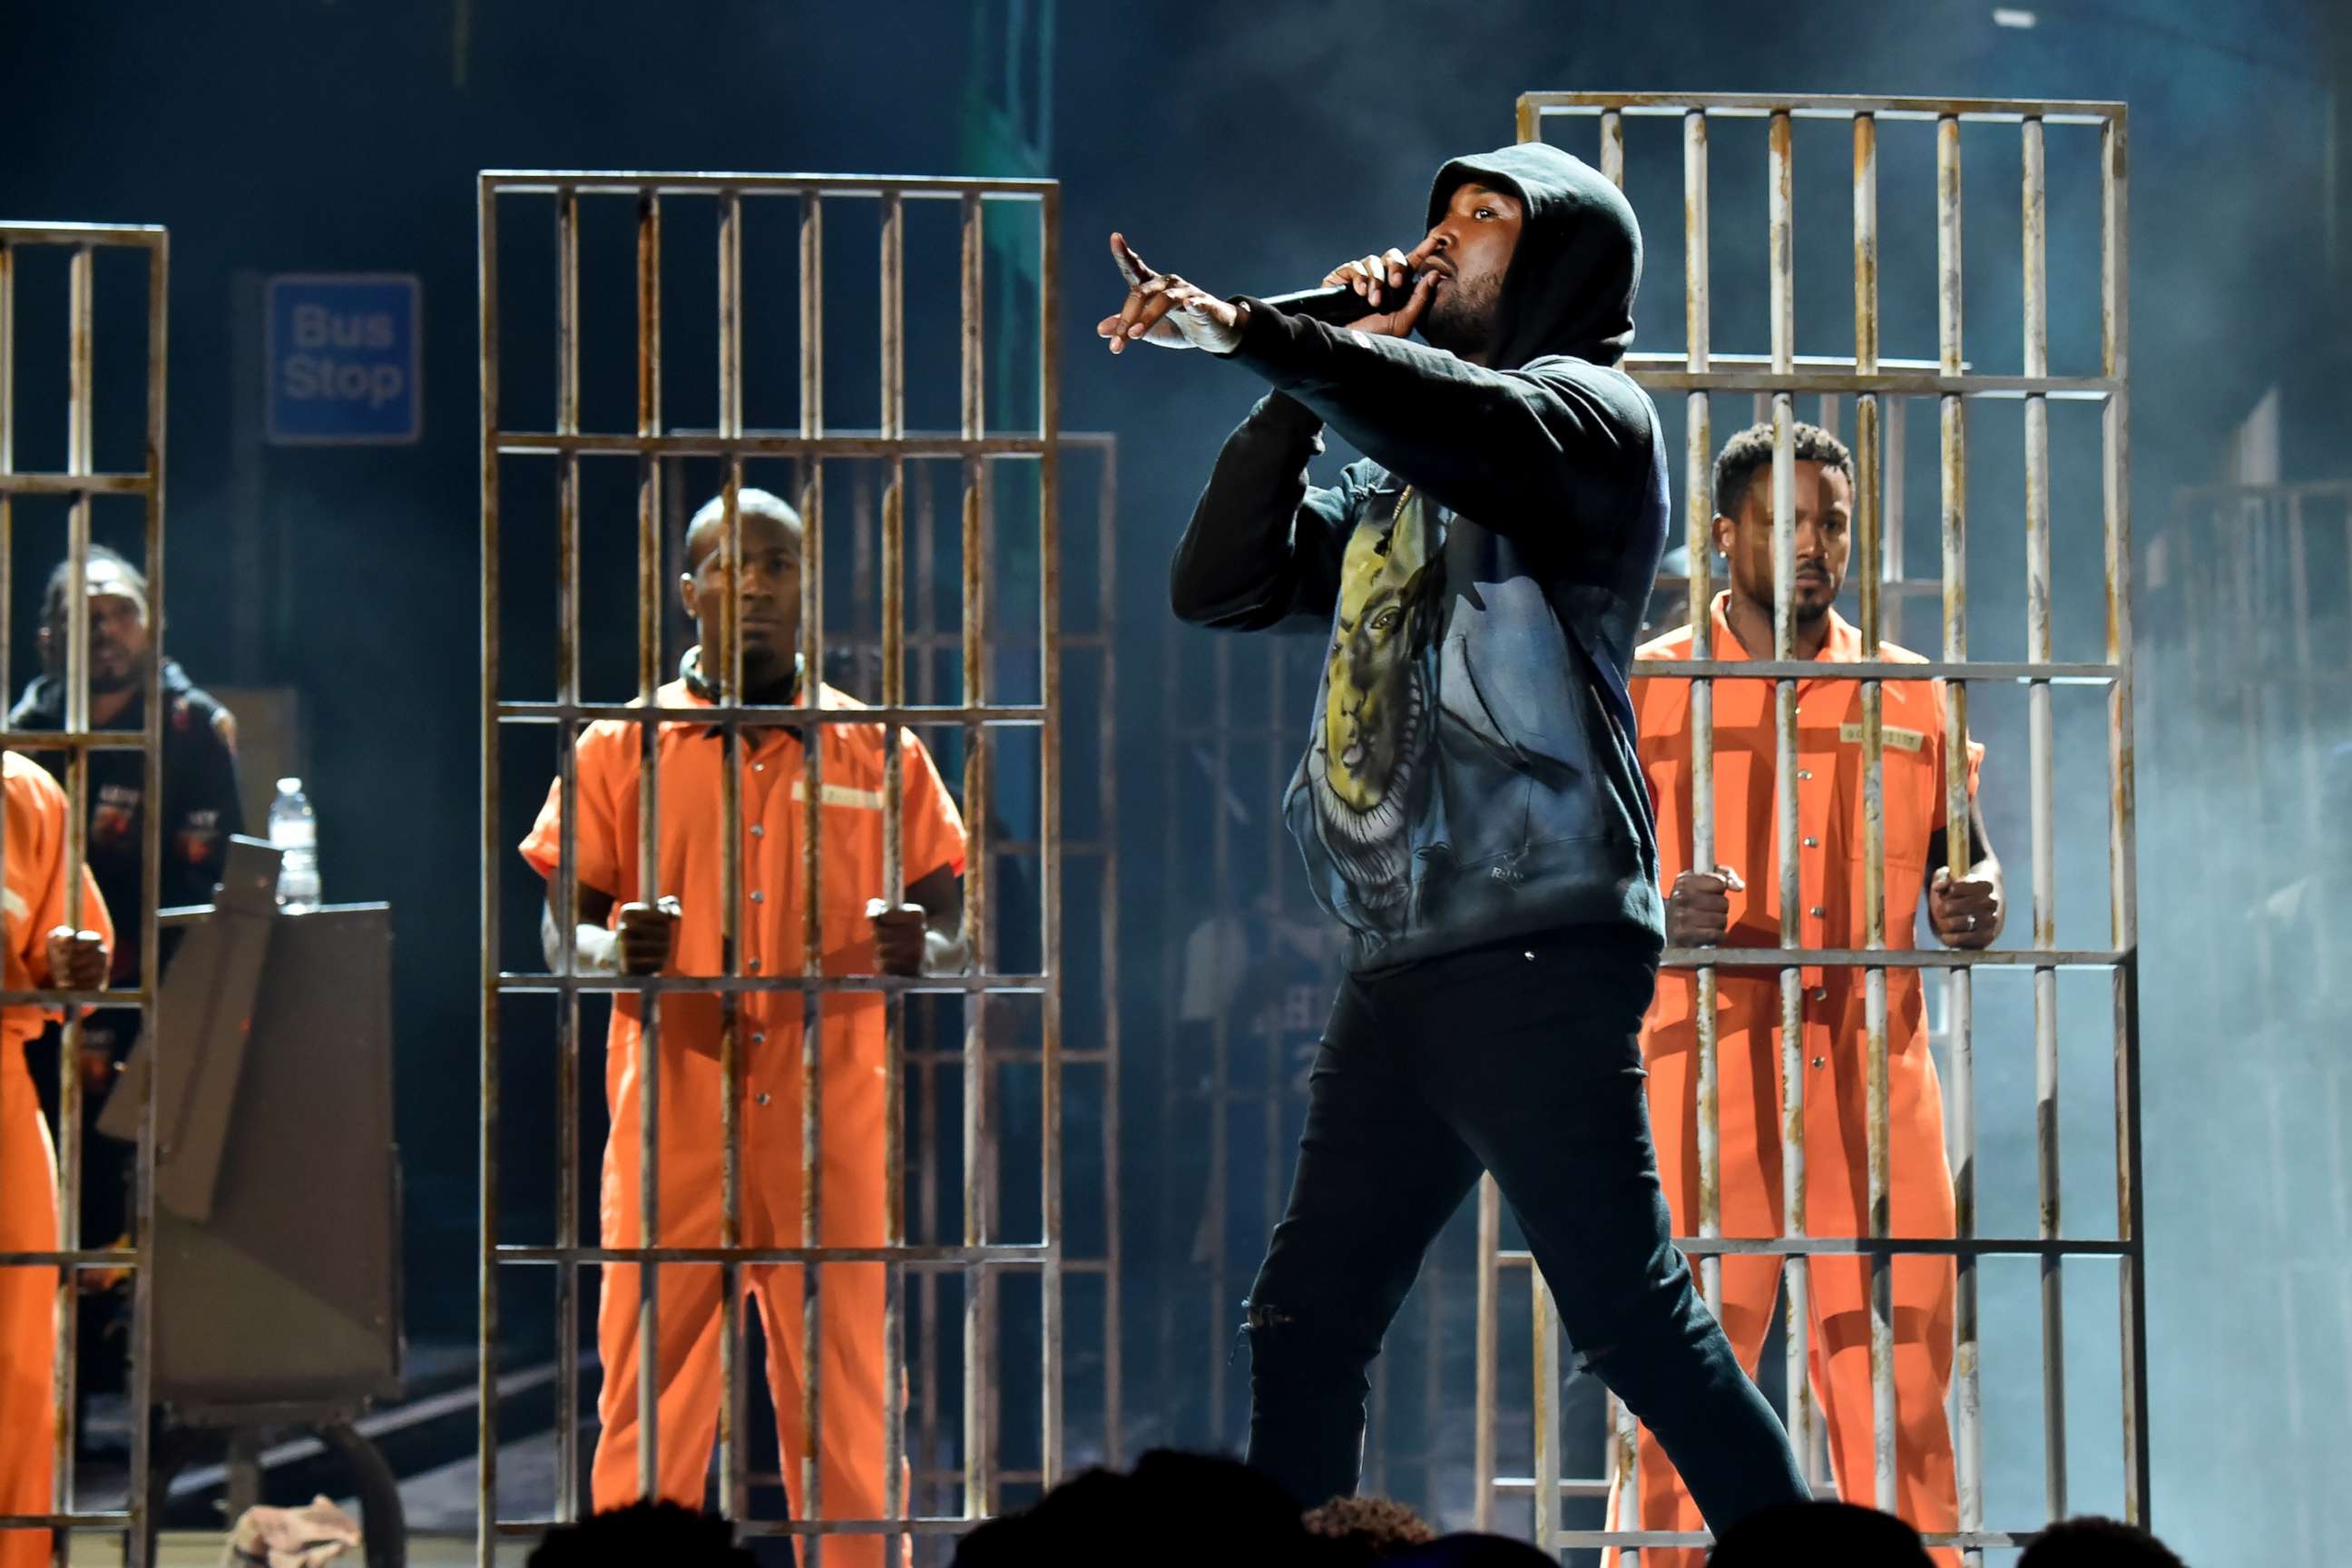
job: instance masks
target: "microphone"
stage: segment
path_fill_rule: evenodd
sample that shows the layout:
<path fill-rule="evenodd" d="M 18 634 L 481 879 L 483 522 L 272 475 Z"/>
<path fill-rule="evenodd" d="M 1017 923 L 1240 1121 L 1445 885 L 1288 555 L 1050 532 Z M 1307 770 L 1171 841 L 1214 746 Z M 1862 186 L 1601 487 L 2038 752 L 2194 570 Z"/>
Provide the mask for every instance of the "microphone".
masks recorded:
<path fill-rule="evenodd" d="M 1348 326 L 1370 315 L 1391 313 L 1402 309 L 1422 279 L 1421 272 L 1409 273 L 1404 285 L 1381 284 L 1382 302 L 1377 306 L 1370 304 L 1349 285 L 1335 285 L 1264 298 L 1264 303 L 1272 308 L 1336 326 Z"/>

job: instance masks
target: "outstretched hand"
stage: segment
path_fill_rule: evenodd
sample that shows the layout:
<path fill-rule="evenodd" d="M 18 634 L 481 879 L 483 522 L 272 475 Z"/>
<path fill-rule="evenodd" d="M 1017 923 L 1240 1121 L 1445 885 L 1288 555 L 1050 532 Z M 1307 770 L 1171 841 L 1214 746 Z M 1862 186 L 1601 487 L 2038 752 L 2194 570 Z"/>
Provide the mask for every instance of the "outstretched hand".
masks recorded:
<path fill-rule="evenodd" d="M 1108 341 L 1108 351 L 1116 355 L 1135 341 L 1170 348 L 1197 348 L 1217 353 L 1230 353 L 1239 345 L 1247 310 L 1171 274 L 1155 271 L 1128 245 L 1122 234 L 1113 232 L 1109 241 L 1111 254 L 1129 288 L 1121 310 L 1098 321 L 1097 336 Z"/>

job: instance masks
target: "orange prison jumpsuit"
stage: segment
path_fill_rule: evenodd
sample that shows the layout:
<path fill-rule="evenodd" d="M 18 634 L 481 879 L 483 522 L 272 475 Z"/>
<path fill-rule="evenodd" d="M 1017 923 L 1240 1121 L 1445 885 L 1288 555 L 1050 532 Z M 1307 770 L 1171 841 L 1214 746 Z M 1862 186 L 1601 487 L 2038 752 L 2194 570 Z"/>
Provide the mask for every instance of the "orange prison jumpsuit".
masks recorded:
<path fill-rule="evenodd" d="M 55 1405 L 52 1384 L 58 1271 L 53 1266 L 0 1267 L 0 1512 L 22 1515 L 52 1512 Z M 40 766 L 13 752 L 5 754 L 5 987 L 13 991 L 48 985 L 47 932 L 68 922 L 68 798 Z M 44 1030 L 45 1011 L 28 1006 L 0 1009 L 0 1251 L 49 1251 L 58 1248 L 56 1151 L 26 1065 L 26 1047 Z M 50 1560 L 50 1534 L 45 1530 L 0 1531 L 0 1568 L 33 1568 Z M 99 889 L 84 867 L 81 928 L 100 932 L 113 946 L 113 928 Z"/>
<path fill-rule="evenodd" d="M 660 730 L 658 887 L 638 886 L 638 727 L 609 721 L 590 726 L 578 742 L 578 882 L 625 903 L 676 895 L 683 903 L 673 973 L 720 974 L 723 739 L 718 728 L 673 721 Z M 824 1266 L 818 1500 L 824 1517 L 874 1519 L 885 1514 L 883 1343 L 885 1271 L 880 1263 Z M 820 1244 L 875 1247 L 884 1243 L 884 1003 L 872 993 L 824 999 Z M 657 1244 L 719 1246 L 722 1197 L 719 998 L 674 994 L 660 1004 Z M 795 993 L 750 993 L 740 999 L 742 1245 L 801 1246 L 801 1000 Z M 740 952 L 745 976 L 795 976 L 803 971 L 803 780 L 801 746 L 791 730 L 745 731 L 741 763 Z M 866 900 L 883 894 L 884 731 L 878 724 L 822 726 L 822 937 L 827 974 L 877 972 Z M 720 1272 L 716 1265 L 669 1264 L 659 1267 L 657 1465 L 661 1498 L 699 1508 L 719 1412 Z M 592 1492 L 599 1510 L 637 1499 L 638 1268 L 619 1264 L 603 1269 L 598 1344 L 604 1370 Z M 645 1245 L 639 1226 L 640 1002 L 616 998 L 609 1037 L 606 1086 L 611 1121 L 601 1194 L 602 1237 L 609 1247 Z M 751 1265 L 743 1272 L 766 1329 L 770 1381 L 787 1477 L 796 1477 L 808 1436 L 802 1430 L 803 1313 L 799 1268 Z M 965 847 L 961 818 L 924 747 L 908 732 L 902 739 L 904 874 L 909 887 L 943 867 L 961 876 Z M 549 879 L 556 877 L 561 840 L 561 789 L 554 787 L 521 852 Z M 829 1538 L 828 1563 L 880 1565 L 882 1536 Z M 661 706 L 705 705 L 680 680 L 657 694 Z M 826 708 L 856 708 L 856 700 L 824 687 Z"/>
<path fill-rule="evenodd" d="M 1864 941 L 1861 682 L 1825 670 L 1798 686 L 1801 942 L 1815 948 L 1862 948 Z M 1865 990 L 1861 970 L 1803 970 L 1807 1231 L 1816 1236 L 1864 1236 L 1868 1217 Z M 1783 1234 L 1778 972 L 1719 973 L 1717 1038 L 1721 1230 L 1729 1238 Z M 1908 1255 L 1892 1261 L 1898 1514 L 1922 1531 L 1956 1528 L 1955 1458 L 1945 1408 L 1953 1353 L 1954 1261 Z M 1738 871 L 1747 889 L 1731 892 L 1727 946 L 1769 947 L 1780 943 L 1773 682 L 1719 679 L 1713 682 L 1717 863 Z M 1909 950 L 1926 881 L 1930 837 L 1946 820 L 1943 683 L 1921 680 L 1883 683 L 1886 945 Z M 1951 1237 L 1956 1225 L 1937 1077 L 1927 1045 L 1918 971 L 1887 969 L 1891 1231 L 1895 1237 Z M 1869 1505 L 1874 1497 L 1866 1259 L 1824 1256 L 1811 1261 L 1811 1382 L 1822 1408 L 1839 1495 Z M 1689 970 L 1664 970 L 1643 1034 L 1651 1116 L 1662 1180 L 1678 1236 L 1698 1231 L 1696 978 Z M 1663 887 L 1691 868 L 1689 681 L 1638 678 L 1639 755 L 1656 810 Z M 1741 1363 L 1752 1375 L 1761 1352 L 1781 1271 L 1778 1257 L 1724 1257 L 1719 1318 Z M 1638 1451 L 1642 1529 L 1695 1531 L 1703 1521 L 1670 1463 L 1645 1428 Z M 1823 665 L 1862 658 L 1860 632 L 1832 612 Z M 1686 626 L 1641 647 L 1642 659 L 1689 659 L 1693 637 Z M 1712 607 L 1716 658 L 1748 658 L 1726 622 L 1726 594 Z M 1644 1568 L 1698 1568 L 1697 1550 L 1643 1552 Z M 1971 742 L 1968 784 L 1973 797 L 1983 749 Z M 1881 658 L 1912 662 L 1919 656 L 1882 643 Z M 1939 1550 L 1937 1560 L 1958 1568 L 1958 1553 Z"/>

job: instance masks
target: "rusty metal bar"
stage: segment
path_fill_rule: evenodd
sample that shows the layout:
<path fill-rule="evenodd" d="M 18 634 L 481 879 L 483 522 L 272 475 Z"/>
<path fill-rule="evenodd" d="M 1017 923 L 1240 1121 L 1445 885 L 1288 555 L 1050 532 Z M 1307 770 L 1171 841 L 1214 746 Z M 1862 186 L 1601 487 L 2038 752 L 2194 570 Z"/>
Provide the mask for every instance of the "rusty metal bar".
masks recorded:
<path fill-rule="evenodd" d="M 2145 1526 L 2150 1512 L 2146 1294 L 2137 987 L 2137 962 L 2134 711 L 2129 658 L 2132 646 L 2128 401 L 2120 389 L 2103 409 L 2102 449 L 2107 655 L 2124 672 L 2109 694 L 2110 874 L 2112 940 L 2135 956 L 2116 970 L 2113 984 L 2115 1034 L 2119 1235 L 2130 1244 L 2119 1278 L 2126 1518 Z M 2102 371 L 2122 387 L 2127 384 L 2128 125 L 2120 108 L 2100 128 Z"/>
<path fill-rule="evenodd" d="M 741 1440 L 744 1382 L 741 1346 L 742 1274 L 739 1262 L 721 1262 L 720 1398 L 718 1421 L 719 1512 L 732 1521 L 750 1514 Z M 719 197 L 717 313 L 719 422 L 723 435 L 740 433 L 741 416 L 741 204 L 730 194 Z M 722 1156 L 720 1246 L 730 1250 L 741 1247 L 741 1108 L 744 1069 L 740 993 L 719 992 Z M 720 931 L 722 973 L 732 979 L 743 971 L 742 805 L 743 737 L 740 721 L 725 721 L 721 787 Z M 738 703 L 743 697 L 740 622 L 742 460 L 739 455 L 727 464 L 722 494 L 720 643 L 724 665 L 716 681 Z"/>
<path fill-rule="evenodd" d="M 886 705 L 905 701 L 905 460 L 893 458 L 887 464 L 881 518 L 881 692 Z M 895 193 L 882 197 L 879 268 L 881 277 L 880 367 L 883 428 L 894 437 L 903 432 L 905 411 L 904 364 L 904 207 Z M 885 995 L 884 1173 L 885 1246 L 905 1246 L 904 1119 L 906 1004 L 904 993 Z M 885 1516 L 898 1520 L 908 1512 L 905 1486 L 904 1369 L 904 1275 L 886 1263 L 883 1347 Z M 902 727 L 886 724 L 884 735 L 884 841 L 883 897 L 893 909 L 906 900 L 907 882 L 903 841 L 904 800 Z M 810 1387 L 816 1384 L 814 1354 L 807 1373 Z"/>
<path fill-rule="evenodd" d="M 1060 775 L 1059 544 L 1059 461 L 1055 447 L 1060 426 L 1058 361 L 1060 325 L 1058 300 L 1059 186 L 1045 192 L 1041 215 L 1039 294 L 1040 437 L 1047 445 L 1039 470 L 1039 556 L 1042 577 L 1040 635 L 1045 649 L 1042 691 L 1046 710 L 1041 736 L 1040 788 L 1043 848 L 1040 875 L 1044 909 L 1043 951 L 1049 984 L 1045 996 L 1041 1097 L 1043 1215 L 1048 1258 L 1041 1289 L 1043 1310 L 1041 1468 L 1048 1487 L 1061 1479 L 1063 1442 L 1062 1134 L 1062 874 Z"/>
<path fill-rule="evenodd" d="M 1539 127 L 1542 119 L 1592 114 L 1612 110 L 1624 114 L 1683 115 L 1697 108 L 1717 118 L 1759 118 L 1767 115 L 1844 121 L 1864 113 L 1884 120 L 1933 120 L 1946 117 L 1996 123 L 2013 123 L 2029 115 L 2053 123 L 2106 124 L 2123 112 L 2121 103 L 2095 100 L 2025 100 L 1835 95 L 1708 94 L 1647 92 L 1529 91 L 1519 95 L 1517 107 L 1523 124 Z"/>
<path fill-rule="evenodd" d="M 1119 823 L 1117 807 L 1117 658 L 1108 636 L 1115 620 L 1117 595 L 1117 447 L 1108 442 L 1100 447 L 1097 629 L 1106 639 L 1100 658 L 1097 732 L 1097 832 L 1105 847 L 1101 855 L 1100 917 L 1103 923 L 1101 1136 L 1104 1176 L 1104 1293 L 1105 1464 L 1116 1468 L 1123 1460 L 1122 1212 L 1120 1195 L 1123 1111 L 1120 1018 Z M 1076 1061 L 1081 1053 L 1065 1050 L 1064 1061 Z"/>
<path fill-rule="evenodd" d="M 1944 657 L 1954 663 L 1966 658 L 1965 413 L 1958 400 L 1948 395 L 1939 401 Z M 1959 967 L 1947 977 L 1948 1029 L 1952 1059 L 1957 1231 L 1962 1238 L 1975 1236 L 1975 1131 L 1972 982 L 1969 970 Z M 1958 120 L 1947 118 L 1937 123 L 1939 359 L 1948 369 L 1962 363 L 1959 138 Z M 1978 1452 L 1979 1422 L 1978 1285 L 1972 1255 L 1959 1254 L 1957 1361 L 1960 1510 L 1981 1512 L 1981 1473 Z M 1967 778 L 1966 685 L 1954 679 L 1945 687 L 1948 874 L 1955 879 L 1965 877 L 1969 858 Z"/>
<path fill-rule="evenodd" d="M 494 169 L 481 172 L 480 182 L 496 195 L 549 195 L 566 188 L 583 195 L 619 195 L 635 198 L 646 195 L 758 198 L 814 192 L 828 196 L 877 199 L 889 193 L 905 199 L 960 200 L 974 192 L 987 201 L 1014 205 L 1040 204 L 1055 184 L 1053 180 L 991 177 L 827 174 L 814 173 L 588 171 Z"/>
<path fill-rule="evenodd" d="M 1600 116 L 1598 166 L 1602 175 L 1622 190 L 1624 184 L 1624 140 L 1622 116 L 1615 110 L 1603 110 Z"/>
<path fill-rule="evenodd" d="M 1891 1151 L 1887 974 L 1883 966 L 1864 970 L 1867 1192 L 1866 1233 L 1880 1239 L 1891 1234 Z M 1880 652 L 1884 580 L 1878 395 L 1857 396 L 1855 411 L 1855 508 L 1862 558 L 1858 577 L 1861 642 L 1865 652 Z M 1874 1505 L 1891 1513 L 1897 1506 L 1894 1315 L 1891 1262 L 1874 1253 L 1868 1272 L 1873 1442 Z M 1864 947 L 1876 950 L 1886 944 L 1884 733 L 1884 689 L 1876 679 L 1860 683 L 1863 763 Z M 1853 121 L 1854 317 L 1857 363 L 1875 367 L 1879 343 L 1876 122 L 1864 114 Z"/>
<path fill-rule="evenodd" d="M 1492 1530 L 1496 1466 L 1496 1426 L 1499 1362 L 1497 1302 L 1500 1204 L 1499 1187 L 1491 1174 L 1482 1174 L 1477 1183 L 1475 1369 L 1475 1407 L 1472 1529 L 1484 1533 Z"/>
<path fill-rule="evenodd" d="M 500 915 L 499 728 L 499 500 L 496 195 L 490 180 L 478 181 L 478 322 L 481 408 L 481 718 L 480 960 L 479 1134 L 477 1416 L 476 1561 L 486 1568 L 493 1562 L 497 1541 L 499 1281 L 499 967 L 497 942 Z"/>
<path fill-rule="evenodd" d="M 1806 1230 L 1805 1071 L 1803 972 L 1784 956 L 1779 970 L 1784 1234 L 1801 1238 Z M 1780 942 L 1784 950 L 1801 947 L 1803 939 L 1798 786 L 1798 679 L 1790 674 L 1775 681 L 1776 805 Z M 1787 113 L 1770 119 L 1769 141 L 1771 344 L 1776 370 L 1793 369 L 1794 327 L 1792 126 Z M 1788 664 L 1797 659 L 1794 610 L 1795 508 L 1792 397 L 1784 392 L 1773 398 L 1774 457 L 1772 469 L 1774 607 L 1774 659 Z M 1809 1362 L 1812 1292 L 1807 1265 L 1792 1258 L 1785 1272 L 1787 1394 L 1790 1439 L 1801 1458 L 1812 1452 L 1814 1422 Z"/>
<path fill-rule="evenodd" d="M 988 1273 L 984 1268 L 966 1278 L 963 1305 L 963 1516 L 970 1521 L 985 1517 L 992 1509 L 996 1487 L 992 1375 L 994 1352 Z M 984 706 L 992 683 L 989 665 L 989 475 L 977 456 L 969 456 L 963 465 L 961 560 L 961 695 L 968 707 Z M 992 1138 L 987 1032 L 989 1004 L 977 994 L 966 1005 L 961 1114 L 963 1228 L 967 1247 L 987 1243 L 992 1227 L 986 1198 L 986 1151 Z M 968 723 L 965 732 L 965 805 L 970 832 L 965 891 L 967 945 L 974 973 L 990 972 L 989 885 L 990 738 L 984 727 Z M 984 360 L 985 210 L 977 199 L 967 197 L 961 211 L 961 423 L 967 438 L 978 440 L 986 430 Z"/>
<path fill-rule="evenodd" d="M 660 459 L 647 455 L 639 458 L 638 509 L 638 704 L 656 708 L 662 681 L 663 594 Z M 656 437 L 661 429 L 660 197 L 647 193 L 639 198 L 637 218 L 637 431 L 641 437 Z M 640 1124 L 639 1244 L 649 1248 L 659 1245 L 661 1001 L 657 989 L 641 990 L 637 1111 Z M 659 1450 L 658 1268 L 650 1259 L 637 1269 L 637 1479 L 640 1497 L 658 1497 Z M 639 725 L 637 890 L 641 901 L 661 898 L 659 848 L 659 720 Z"/>
<path fill-rule="evenodd" d="M 74 476 L 90 471 L 94 390 L 94 248 L 86 243 L 72 249 L 68 274 L 68 472 Z M 60 1037 L 56 1137 L 58 1247 L 69 1250 L 79 1247 L 79 1190 L 82 1167 L 81 1012 L 68 1006 Z M 60 1513 L 71 1510 L 75 1490 L 79 1281 L 73 1270 L 58 1271 L 52 1385 L 58 1401 L 53 1437 L 53 1508 Z M 90 543 L 90 500 L 78 493 L 69 507 L 66 729 L 86 733 L 89 725 L 88 567 Z M 78 931 L 84 927 L 84 885 L 90 800 L 87 751 L 68 753 L 67 921 Z M 61 1532 L 52 1539 L 55 1561 L 71 1563 L 71 1535 Z M 151 689 L 148 698 L 151 713 L 160 695 Z"/>
<path fill-rule="evenodd" d="M 1561 1376 L 1559 1349 L 1561 1326 L 1555 1300 L 1540 1268 L 1530 1268 L 1532 1332 L 1534 1544 L 1556 1560 L 1560 1529 L 1560 1429 L 1559 1402 Z"/>
<path fill-rule="evenodd" d="M 555 1301 L 556 1384 L 556 1512 L 566 1521 L 577 1517 L 579 1407 L 577 1267 L 567 1262 L 557 1268 Z M 555 1244 L 563 1248 L 577 1247 L 580 998 L 576 991 L 558 997 Z M 559 430 L 569 435 L 578 430 L 580 330 L 577 196 L 567 190 L 556 196 L 556 416 Z M 558 501 L 556 688 L 562 701 L 579 701 L 580 466 L 576 455 L 560 459 Z M 555 890 L 560 930 L 568 935 L 576 926 L 579 886 L 575 831 L 562 833 Z M 577 730 L 568 723 L 558 731 L 558 783 L 561 819 L 568 826 L 578 818 Z M 562 942 L 558 973 L 570 974 L 576 970 L 576 941 Z"/>
<path fill-rule="evenodd" d="M 1696 390 L 1685 396 L 1686 451 L 1685 494 L 1688 617 L 1695 662 L 1713 659 L 1713 450 L 1710 395 Z M 1694 1026 L 1696 1058 L 1696 1136 L 1699 1173 L 1698 1235 L 1708 1237 L 1721 1235 L 1721 1169 L 1719 1094 L 1718 973 L 1711 964 L 1696 970 Z M 1686 363 L 1694 374 L 1707 371 L 1711 346 L 1707 124 L 1705 113 L 1693 112 L 1684 119 Z M 1707 874 L 1717 868 L 1712 680 L 1703 676 L 1690 682 L 1689 705 L 1692 783 L 1692 870 Z M 1721 1261 L 1709 1257 L 1700 1263 L 1701 1291 L 1712 1311 L 1722 1308 Z M 1634 1521 L 1636 1448 L 1625 1447 L 1625 1521 Z"/>

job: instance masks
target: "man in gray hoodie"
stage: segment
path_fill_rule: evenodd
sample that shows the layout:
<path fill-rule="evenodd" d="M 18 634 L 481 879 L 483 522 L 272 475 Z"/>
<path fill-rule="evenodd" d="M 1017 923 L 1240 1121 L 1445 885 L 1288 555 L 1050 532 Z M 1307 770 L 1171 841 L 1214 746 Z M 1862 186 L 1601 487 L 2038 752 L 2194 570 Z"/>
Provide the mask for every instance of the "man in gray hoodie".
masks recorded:
<path fill-rule="evenodd" d="M 1663 929 L 1651 805 L 1636 763 L 1626 672 L 1669 520 L 1664 459 L 1651 400 L 1622 370 L 1642 258 L 1634 215 L 1610 181 L 1559 150 L 1531 142 L 1448 163 L 1436 176 L 1422 242 L 1335 271 L 1363 298 L 1364 316 L 1344 328 L 1155 271 L 1113 235 L 1129 297 L 1097 329 L 1115 353 L 1138 342 L 1207 350 L 1253 370 L 1273 387 L 1227 441 L 1173 560 L 1171 597 L 1185 620 L 1234 630 L 1330 627 L 1329 657 L 1286 812 L 1319 902 L 1347 929 L 1349 967 L 1317 1062 L 1292 1194 L 1244 1309 L 1254 1381 L 1249 1457 L 1309 1506 L 1357 1484 L 1370 1365 L 1429 1245 L 1486 1170 L 1514 1208 L 1580 1358 L 1659 1437 L 1713 1529 L 1807 1494 L 1782 1427 L 1737 1363 L 1672 1241 L 1647 1122 L 1638 1030 L 1653 991 Z M 1326 425 L 1366 455 L 1328 489 L 1307 482 Z"/>

